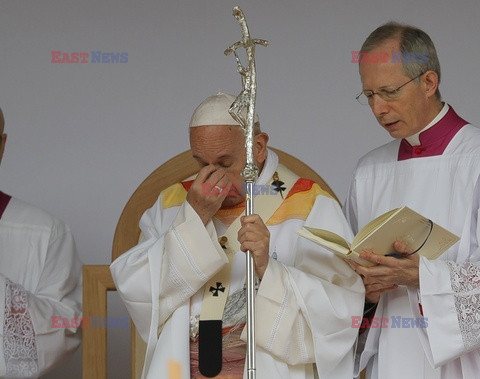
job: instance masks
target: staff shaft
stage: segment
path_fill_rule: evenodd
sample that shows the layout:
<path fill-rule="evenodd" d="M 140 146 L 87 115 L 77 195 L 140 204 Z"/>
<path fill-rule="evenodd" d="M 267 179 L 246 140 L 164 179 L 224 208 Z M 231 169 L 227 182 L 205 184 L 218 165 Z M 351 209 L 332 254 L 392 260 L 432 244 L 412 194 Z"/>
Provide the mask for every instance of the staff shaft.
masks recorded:
<path fill-rule="evenodd" d="M 247 283 L 246 287 L 247 293 L 247 367 L 248 379 L 255 379 L 256 375 L 256 365 L 255 342 L 255 269 L 253 257 L 249 249 L 246 254 L 246 279 Z M 253 181 L 246 181 L 246 216 L 253 214 Z"/>

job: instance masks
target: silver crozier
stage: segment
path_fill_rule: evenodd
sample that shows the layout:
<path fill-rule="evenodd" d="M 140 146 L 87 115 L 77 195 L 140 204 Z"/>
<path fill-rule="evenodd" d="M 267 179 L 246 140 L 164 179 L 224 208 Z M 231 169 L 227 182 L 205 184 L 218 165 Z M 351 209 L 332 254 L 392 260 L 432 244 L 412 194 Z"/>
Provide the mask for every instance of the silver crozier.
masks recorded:
<path fill-rule="evenodd" d="M 240 25 L 242 30 L 243 38 L 230 46 L 224 51 L 225 55 L 234 54 L 237 65 L 237 69 L 242 79 L 242 91 L 236 98 L 230 107 L 229 112 L 234 119 L 239 123 L 243 130 L 245 138 L 246 163 L 241 175 L 246 185 L 246 209 L 245 213 L 247 216 L 253 214 L 253 187 L 258 175 L 259 170 L 255 163 L 253 150 L 254 146 L 254 118 L 255 112 L 256 90 L 255 49 L 255 45 L 259 44 L 264 46 L 268 46 L 268 40 L 252 39 L 242 10 L 237 6 L 233 8 L 233 15 Z M 253 258 L 251 252 L 247 250 L 246 257 L 246 279 L 247 301 L 247 367 L 248 379 L 255 379 L 256 375 L 255 350 L 255 307 L 254 303 L 255 295 L 255 274 Z M 237 48 L 245 48 L 248 66 L 243 66 L 237 52 Z"/>

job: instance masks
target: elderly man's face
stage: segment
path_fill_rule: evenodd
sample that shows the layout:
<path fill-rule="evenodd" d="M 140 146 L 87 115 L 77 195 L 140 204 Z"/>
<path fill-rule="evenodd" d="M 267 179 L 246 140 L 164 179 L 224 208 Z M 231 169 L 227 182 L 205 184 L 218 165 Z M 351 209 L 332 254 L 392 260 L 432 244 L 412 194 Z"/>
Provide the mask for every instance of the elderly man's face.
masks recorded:
<path fill-rule="evenodd" d="M 392 101 L 387 101 L 374 94 L 370 106 L 379 124 L 389 132 L 393 138 L 404 138 L 415 134 L 423 129 L 436 115 L 438 102 L 432 94 L 429 86 L 425 81 L 425 75 L 421 75 L 419 84 L 416 80 L 407 84 L 399 90 L 398 98 Z M 360 74 L 364 92 L 368 90 L 377 91 L 381 89 L 394 89 L 411 79 L 405 74 L 401 63 L 392 63 L 391 52 L 400 50 L 398 41 L 392 40 L 384 43 L 371 52 L 389 53 L 389 57 L 386 61 L 360 63 Z"/>
<path fill-rule="evenodd" d="M 192 150 L 193 156 L 198 162 L 201 167 L 211 164 L 226 171 L 226 175 L 232 184 L 229 194 L 222 203 L 222 207 L 232 207 L 244 201 L 245 197 L 242 193 L 243 180 L 241 174 L 246 162 L 246 157 L 243 132 L 239 126 L 210 125 L 191 128 L 190 133 L 190 145 Z M 255 137 L 254 150 L 257 164 L 260 168 L 266 157 L 266 142 L 269 140 L 263 132 Z"/>

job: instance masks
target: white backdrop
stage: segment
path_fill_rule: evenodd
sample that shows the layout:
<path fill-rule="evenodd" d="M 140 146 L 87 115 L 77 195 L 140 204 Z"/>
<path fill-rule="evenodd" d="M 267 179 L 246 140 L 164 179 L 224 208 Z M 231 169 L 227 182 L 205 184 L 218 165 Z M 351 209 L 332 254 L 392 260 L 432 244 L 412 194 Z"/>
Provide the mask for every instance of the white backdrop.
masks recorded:
<path fill-rule="evenodd" d="M 343 201 L 350 174 L 360 156 L 391 138 L 376 123 L 369 109 L 358 104 L 354 98 L 361 88 L 356 64 L 351 63 L 351 50 L 358 50 L 365 37 L 378 25 L 391 19 L 418 25 L 430 34 L 436 45 L 442 67 L 441 93 L 463 118 L 480 125 L 478 90 L 480 86 L 479 64 L 480 4 L 479 0 L 411 0 L 395 1 L 375 0 L 353 1 L 283 0 L 243 1 L 209 0 L 29 0 L 0 0 L 0 104 L 5 114 L 8 143 L 0 173 L 1 189 L 47 210 L 65 221 L 73 230 L 82 262 L 90 264 L 109 263 L 114 228 L 123 206 L 139 183 L 160 164 L 188 147 L 186 127 L 193 109 L 203 98 L 220 90 L 237 94 L 242 86 L 233 58 L 223 56 L 224 49 L 241 37 L 240 29 L 231 12 L 234 5 L 240 5 L 244 11 L 253 37 L 270 40 L 270 47 L 257 47 L 258 109 L 263 129 L 270 134 L 272 145 L 299 157 L 320 173 Z M 110 333 L 112 365 L 109 377 L 128 378 L 128 332 L 113 329 Z M 52 378 L 80 378 L 81 355 L 79 350 L 71 361 L 47 377 Z M 90 53 L 88 63 L 52 63 L 52 51 Z M 127 63 L 92 63 L 91 51 L 128 54 Z M 125 314 L 114 295 L 111 301 L 117 317 Z"/>

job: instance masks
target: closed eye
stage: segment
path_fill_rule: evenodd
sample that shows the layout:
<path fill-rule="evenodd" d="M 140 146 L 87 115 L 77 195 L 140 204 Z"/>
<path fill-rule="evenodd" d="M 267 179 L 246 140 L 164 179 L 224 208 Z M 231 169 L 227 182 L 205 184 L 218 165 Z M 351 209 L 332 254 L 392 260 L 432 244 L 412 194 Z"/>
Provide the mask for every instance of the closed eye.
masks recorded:
<path fill-rule="evenodd" d="M 378 91 L 380 92 L 378 93 L 382 93 L 388 96 L 392 96 L 397 94 L 398 90 L 396 89 L 382 89 Z"/>

